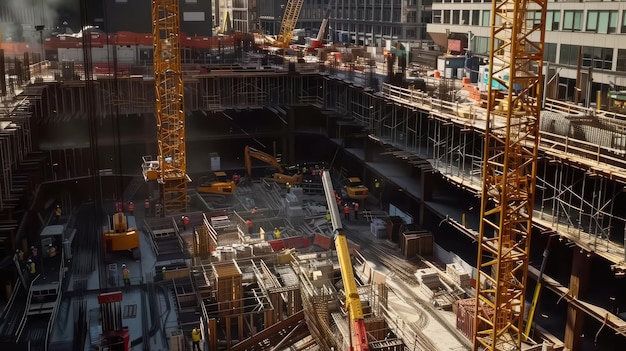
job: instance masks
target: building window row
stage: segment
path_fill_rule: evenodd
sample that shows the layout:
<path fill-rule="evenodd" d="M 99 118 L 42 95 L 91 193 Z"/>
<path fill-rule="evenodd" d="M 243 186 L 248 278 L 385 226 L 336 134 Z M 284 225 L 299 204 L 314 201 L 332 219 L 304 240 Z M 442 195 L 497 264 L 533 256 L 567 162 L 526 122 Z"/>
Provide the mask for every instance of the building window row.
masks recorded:
<path fill-rule="evenodd" d="M 619 28 L 619 33 L 626 34 L 626 10 L 622 11 L 622 17 L 620 25 L 618 29 L 618 22 L 619 12 L 615 10 L 587 10 L 585 15 L 585 11 L 581 10 L 564 10 L 561 14 L 561 10 L 549 10 L 546 14 L 546 31 L 582 31 L 603 34 L 608 34 L 617 33 Z M 432 23 L 460 25 L 486 26 L 490 26 L 491 16 L 491 10 L 432 10 Z M 527 13 L 527 23 L 529 26 L 540 24 L 541 18 L 541 13 L 537 11 Z"/>
<path fill-rule="evenodd" d="M 544 61 L 555 63 L 557 62 L 557 49 L 558 51 L 558 63 L 571 66 L 577 66 L 580 57 L 582 67 L 590 67 L 594 69 L 611 70 L 614 58 L 614 48 L 609 48 L 589 46 L 585 46 L 551 43 L 545 43 L 544 50 Z M 471 42 L 470 46 L 473 53 L 487 55 L 489 50 L 489 37 L 483 37 L 475 36 Z M 617 71 L 626 72 L 626 49 L 619 49 L 617 54 L 616 63 Z"/>

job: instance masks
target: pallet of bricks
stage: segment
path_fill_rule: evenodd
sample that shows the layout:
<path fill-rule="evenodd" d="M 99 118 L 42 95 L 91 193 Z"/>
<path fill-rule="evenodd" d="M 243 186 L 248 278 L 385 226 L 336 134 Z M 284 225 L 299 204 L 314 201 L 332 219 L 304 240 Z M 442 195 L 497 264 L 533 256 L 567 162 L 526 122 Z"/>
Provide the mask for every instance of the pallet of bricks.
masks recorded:
<path fill-rule="evenodd" d="M 401 238 L 400 243 L 400 247 L 402 252 L 404 256 L 408 258 L 413 257 L 417 255 L 423 256 L 432 255 L 434 242 L 433 235 L 429 231 L 423 230 L 419 230 L 417 231 L 407 231 L 403 232 Z"/>
<path fill-rule="evenodd" d="M 475 298 L 464 299 L 456 301 L 453 305 L 453 312 L 456 317 L 456 328 L 460 331 L 471 341 L 473 338 L 475 333 L 474 328 L 474 311 L 476 302 Z M 491 316 L 493 315 L 493 309 L 483 305 L 479 312 L 484 315 Z M 484 329 L 484 322 L 480 321 L 479 330 Z"/>

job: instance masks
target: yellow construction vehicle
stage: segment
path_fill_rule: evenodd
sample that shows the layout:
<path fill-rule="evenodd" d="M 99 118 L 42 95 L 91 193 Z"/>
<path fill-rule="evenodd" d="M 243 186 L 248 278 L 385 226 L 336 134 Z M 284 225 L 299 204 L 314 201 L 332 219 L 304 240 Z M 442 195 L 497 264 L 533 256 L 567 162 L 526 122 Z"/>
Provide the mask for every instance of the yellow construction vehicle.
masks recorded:
<path fill-rule="evenodd" d="M 286 174 L 284 169 L 276 159 L 276 158 L 266 153 L 248 146 L 246 146 L 244 150 L 244 156 L 247 173 L 250 178 L 251 174 L 251 158 L 255 158 L 264 162 L 270 165 L 278 171 L 271 176 L 275 182 L 283 184 L 287 183 L 292 184 L 301 184 L 303 181 L 303 175 L 298 173 L 292 175 Z"/>
<path fill-rule="evenodd" d="M 200 177 L 200 185 L 195 189 L 200 193 L 223 194 L 234 194 L 236 187 L 235 181 L 229 180 L 226 173 L 221 171 L 217 171 L 212 173 L 212 175 L 207 177 Z"/>
<path fill-rule="evenodd" d="M 132 253 L 133 259 L 140 259 L 140 253 L 139 249 L 140 243 L 139 233 L 137 228 L 129 227 L 128 219 L 122 211 L 115 213 L 111 219 L 109 219 L 109 228 L 104 230 L 104 245 L 106 253 L 110 252 L 129 251 Z"/>
<path fill-rule="evenodd" d="M 348 197 L 351 199 L 358 200 L 366 199 L 368 195 L 369 191 L 367 187 L 363 185 L 362 181 L 357 177 L 347 178 L 344 188 Z"/>
<path fill-rule="evenodd" d="M 369 347 L 361 302 L 356 283 L 352 266 L 347 239 L 343 230 L 337 203 L 334 194 L 332 180 L 328 171 L 323 171 L 322 176 L 322 182 L 324 189 L 325 196 L 331 217 L 331 222 L 335 236 L 334 240 L 344 287 L 345 299 L 345 306 L 349 315 L 350 345 L 350 350 L 359 351 L 368 351 Z"/>

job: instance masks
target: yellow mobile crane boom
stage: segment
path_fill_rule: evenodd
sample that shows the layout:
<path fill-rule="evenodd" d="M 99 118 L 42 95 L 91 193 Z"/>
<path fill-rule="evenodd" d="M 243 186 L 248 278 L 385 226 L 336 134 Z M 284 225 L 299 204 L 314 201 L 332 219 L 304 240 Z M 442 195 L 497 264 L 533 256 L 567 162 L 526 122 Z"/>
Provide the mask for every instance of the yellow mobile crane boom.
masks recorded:
<path fill-rule="evenodd" d="M 185 128 L 184 95 L 180 50 L 180 15 L 179 0 L 152 0 L 152 22 L 154 53 L 154 66 L 158 155 L 157 162 L 145 157 L 142 169 L 145 181 L 156 180 L 160 186 L 160 199 L 166 216 L 187 211 L 187 184 L 190 180 L 186 171 L 186 151 Z"/>
<path fill-rule="evenodd" d="M 369 346 L 364 321 L 364 317 L 360 298 L 358 292 L 351 261 L 347 240 L 342 228 L 341 218 L 339 213 L 338 206 L 335 199 L 332 182 L 329 171 L 323 171 L 322 176 L 322 181 L 326 200 L 331 217 L 331 221 L 335 236 L 334 240 L 344 287 L 346 300 L 345 304 L 349 315 L 349 329 L 351 333 L 350 346 L 350 350 L 359 351 L 369 351 Z"/>
<path fill-rule="evenodd" d="M 491 36 L 490 45 L 487 116 L 483 165 L 483 183 L 477 265 L 474 350 L 519 350 L 523 339 L 525 291 L 527 280 L 538 146 L 541 90 L 547 0 L 493 0 L 491 15 Z M 504 100 L 497 101 L 492 87 L 494 80 L 506 87 Z M 540 13 L 540 19 L 534 16 L 528 14 Z M 508 77 L 507 81 L 497 77 Z"/>
<path fill-rule="evenodd" d="M 299 16 L 304 0 L 288 0 L 286 5 L 281 24 L 281 26 L 277 40 L 280 47 L 284 49 L 288 47 L 291 41 L 293 36 L 293 32 L 297 23 Z"/>

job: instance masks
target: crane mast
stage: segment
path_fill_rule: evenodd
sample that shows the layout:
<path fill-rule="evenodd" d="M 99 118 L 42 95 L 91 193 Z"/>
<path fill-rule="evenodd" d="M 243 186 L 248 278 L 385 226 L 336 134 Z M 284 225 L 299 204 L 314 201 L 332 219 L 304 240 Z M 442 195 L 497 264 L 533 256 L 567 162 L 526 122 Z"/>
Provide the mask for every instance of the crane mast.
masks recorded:
<path fill-rule="evenodd" d="M 179 0 L 152 0 L 152 22 L 154 53 L 154 66 L 158 155 L 158 171 L 157 180 L 160 186 L 161 203 L 166 216 L 187 211 L 187 184 L 189 180 L 186 170 L 186 152 L 185 129 L 184 94 L 180 52 L 180 15 Z"/>
<path fill-rule="evenodd" d="M 295 27 L 297 23 L 304 0 L 288 0 L 287 4 L 286 4 L 282 22 L 281 21 L 281 26 L 277 40 L 278 40 L 280 47 L 284 49 L 288 47 L 291 41 Z"/>
<path fill-rule="evenodd" d="M 331 223 L 336 236 L 334 240 L 344 287 L 346 301 L 345 305 L 348 311 L 349 318 L 350 342 L 350 350 L 359 351 L 369 351 L 369 347 L 361 302 L 355 279 L 346 236 L 342 228 L 342 224 L 336 200 L 334 195 L 332 182 L 329 171 L 323 171 L 322 176 L 322 182 L 327 203 L 331 218 Z"/>
<path fill-rule="evenodd" d="M 478 249 L 476 293 L 474 350 L 520 350 L 523 337 L 525 290 L 527 279 L 538 147 L 541 89 L 547 0 L 494 0 L 491 15 L 491 30 L 488 89 L 488 106 L 484 148 L 481 214 Z M 496 99 L 493 84 L 496 80 L 505 87 L 503 99 Z"/>

